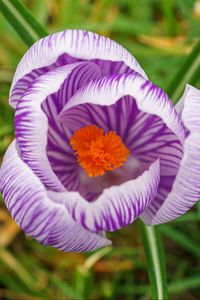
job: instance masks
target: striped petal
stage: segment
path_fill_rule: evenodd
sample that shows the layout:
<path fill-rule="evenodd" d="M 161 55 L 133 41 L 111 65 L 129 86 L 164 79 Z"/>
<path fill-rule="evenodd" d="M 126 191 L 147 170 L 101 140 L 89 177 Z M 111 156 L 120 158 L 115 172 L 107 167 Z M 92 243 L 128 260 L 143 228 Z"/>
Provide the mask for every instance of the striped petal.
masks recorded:
<path fill-rule="evenodd" d="M 125 49 L 117 43 L 109 39 L 94 33 L 81 30 L 68 30 L 50 35 L 36 42 L 26 53 L 20 62 L 17 68 L 12 84 L 10 94 L 10 103 L 14 108 L 25 91 L 32 83 L 32 81 L 53 68 L 81 61 L 89 61 L 94 62 L 101 68 L 101 76 L 114 74 L 118 74 L 131 71 L 131 69 L 139 72 L 142 76 L 146 77 L 146 75 L 134 57 Z"/>
<path fill-rule="evenodd" d="M 68 101 L 59 115 L 59 118 L 61 122 L 65 123 L 72 111 L 71 108 L 73 108 L 73 113 L 75 113 L 75 109 L 79 109 L 78 105 L 88 104 L 92 105 L 109 106 L 115 104 L 119 100 L 126 96 L 131 96 L 131 99 L 136 101 L 137 108 L 143 112 L 159 117 L 173 133 L 175 133 L 180 141 L 183 141 L 185 134 L 183 125 L 172 103 L 166 94 L 158 87 L 135 72 L 130 73 L 132 74 L 125 74 L 105 77 L 92 81 L 84 86 Z"/>
<path fill-rule="evenodd" d="M 82 197 L 70 199 L 70 201 L 68 201 L 66 192 L 60 193 L 51 192 L 52 196 L 57 197 L 57 201 L 63 203 L 75 221 L 76 221 L 84 227 L 94 232 L 105 231 L 113 231 L 128 225 L 134 221 L 144 210 L 154 198 L 156 194 L 160 176 L 159 172 L 160 168 L 159 160 L 158 160 L 152 164 L 149 169 L 136 179 L 128 181 L 120 185 L 104 189 L 103 193 L 93 202 L 88 202 Z"/>
<path fill-rule="evenodd" d="M 71 147 L 69 147 L 67 131 L 57 121 L 57 116 L 63 106 L 72 95 L 85 83 L 99 76 L 99 67 L 93 63 L 78 63 L 60 67 L 46 73 L 33 81 L 32 85 L 23 95 L 18 103 L 15 115 L 15 130 L 17 141 L 22 159 L 26 162 L 49 189 L 60 191 L 64 191 L 65 189 L 61 182 L 53 171 L 54 167 L 54 159 L 60 161 L 60 165 L 67 165 L 71 167 L 76 162 L 74 157 L 71 153 Z M 77 184 L 75 179 L 74 184 Z M 67 167 L 65 171 L 67 172 Z"/>
<path fill-rule="evenodd" d="M 161 206 L 166 196 L 170 191 L 177 172 L 182 155 L 182 142 L 185 137 L 185 131 L 181 120 L 169 98 L 162 90 L 136 73 L 127 74 L 105 77 L 91 82 L 76 93 L 68 102 L 60 114 L 59 118 L 63 125 L 73 131 L 77 130 L 81 127 L 90 124 L 94 124 L 102 128 L 106 131 L 111 130 L 115 130 L 121 137 L 123 141 L 129 149 L 131 154 L 137 160 L 138 166 L 134 173 L 138 173 L 138 175 L 158 158 L 160 159 L 161 170 L 160 173 L 161 177 L 156 204 L 156 210 Z M 148 209 L 151 210 L 154 205 L 153 202 Z M 134 176 L 130 180 L 138 176 Z"/>
<path fill-rule="evenodd" d="M 184 94 L 184 100 L 183 97 L 184 103 L 183 108 L 178 111 L 182 112 L 182 119 L 186 129 L 188 132 L 187 136 L 185 139 L 184 144 L 183 155 L 178 172 L 172 187 L 171 192 L 167 196 L 162 206 L 153 214 L 144 212 L 143 217 L 143 221 L 149 225 L 162 223 L 167 222 L 178 217 L 183 214 L 187 211 L 199 200 L 200 196 L 200 146 L 199 142 L 200 138 L 200 91 L 197 89 L 187 84 L 186 90 Z"/>
<path fill-rule="evenodd" d="M 90 232 L 75 222 L 62 204 L 57 202 L 57 199 L 51 199 L 44 186 L 38 178 L 32 171 L 27 164 L 22 161 L 17 151 L 15 141 L 10 146 L 5 155 L 0 173 L 0 183 L 3 195 L 6 205 L 12 216 L 25 233 L 37 239 L 37 240 L 45 245 L 50 245 L 64 251 L 80 252 L 93 250 L 110 244 L 111 242 L 97 234 Z M 69 200 L 72 197 L 77 197 L 76 193 L 68 193 L 66 195 Z"/>

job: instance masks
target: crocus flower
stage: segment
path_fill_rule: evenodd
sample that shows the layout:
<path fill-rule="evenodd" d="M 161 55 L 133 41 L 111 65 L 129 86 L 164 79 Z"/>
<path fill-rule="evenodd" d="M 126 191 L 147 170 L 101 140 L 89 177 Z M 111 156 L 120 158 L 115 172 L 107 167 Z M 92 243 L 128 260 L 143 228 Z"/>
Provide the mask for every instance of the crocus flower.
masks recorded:
<path fill-rule="evenodd" d="M 97 34 L 80 30 L 68 30 L 45 37 L 34 44 L 23 57 L 18 66 L 11 87 L 9 102 L 15 109 L 15 129 L 16 139 L 10 146 L 6 153 L 2 164 L 0 176 L 0 185 L 5 203 L 12 216 L 26 234 L 32 236 L 45 245 L 50 245 L 65 251 L 89 251 L 112 243 L 105 236 L 104 232 L 117 230 L 131 223 L 139 217 L 148 225 L 163 223 L 180 216 L 196 203 L 200 196 L 200 91 L 188 85 L 178 107 L 174 107 L 168 96 L 158 87 L 148 80 L 147 76 L 133 56 L 117 43 Z"/>

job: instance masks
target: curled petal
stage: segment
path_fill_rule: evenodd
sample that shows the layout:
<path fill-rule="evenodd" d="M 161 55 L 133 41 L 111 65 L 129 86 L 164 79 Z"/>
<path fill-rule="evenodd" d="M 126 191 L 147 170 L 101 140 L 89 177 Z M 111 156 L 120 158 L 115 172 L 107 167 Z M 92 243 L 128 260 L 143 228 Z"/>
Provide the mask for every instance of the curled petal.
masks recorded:
<path fill-rule="evenodd" d="M 18 103 L 15 114 L 15 127 L 16 137 L 22 159 L 26 162 L 45 184 L 48 188 L 60 191 L 65 191 L 64 187 L 53 171 L 47 156 L 46 150 L 48 138 L 52 140 L 52 143 L 56 144 L 58 149 L 54 150 L 54 148 L 49 145 L 50 156 L 59 157 L 63 155 L 62 148 L 64 149 L 66 159 L 70 164 L 70 152 L 69 145 L 67 142 L 67 136 L 61 126 L 57 125 L 57 115 L 63 105 L 80 86 L 92 78 L 96 78 L 99 74 L 99 67 L 93 63 L 77 63 L 53 69 L 35 80 L 34 80 L 31 86 L 24 94 Z M 71 160 L 75 160 L 73 156 Z M 49 128 L 49 136 L 48 133 L 48 126 Z"/>
<path fill-rule="evenodd" d="M 154 198 L 156 194 L 160 176 L 159 172 L 160 168 L 159 160 L 157 160 L 140 176 L 136 179 L 128 181 L 120 185 L 111 187 L 104 190 L 102 194 L 95 201 L 91 202 L 86 201 L 83 197 L 75 197 L 69 201 L 68 201 L 66 192 L 60 193 L 51 193 L 54 195 L 65 205 L 72 217 L 84 227 L 94 232 L 105 231 L 113 231 L 128 225 L 134 221 L 144 210 Z"/>
<path fill-rule="evenodd" d="M 132 74 L 126 74 L 104 77 L 90 82 L 84 86 L 68 101 L 59 116 L 60 121 L 64 123 L 70 113 L 69 109 L 78 107 L 78 105 L 85 104 L 95 104 L 103 106 L 109 106 L 114 104 L 123 97 L 129 95 L 135 100 L 138 108 L 142 111 L 160 117 L 171 131 L 176 134 L 179 140 L 183 142 L 185 135 L 183 125 L 172 103 L 166 94 L 158 87 L 135 72 L 130 73 Z"/>
<path fill-rule="evenodd" d="M 184 94 L 184 105 L 182 109 L 182 120 L 188 132 L 188 134 L 184 142 L 183 156 L 181 161 L 180 166 L 171 191 L 167 196 L 164 202 L 160 208 L 153 214 L 145 211 L 142 217 L 143 221 L 149 225 L 162 223 L 167 222 L 178 217 L 183 214 L 187 211 L 199 200 L 200 196 L 200 142 L 199 144 L 200 136 L 200 91 L 193 87 L 188 85 Z"/>
<path fill-rule="evenodd" d="M 136 73 L 132 72 L 131 74 L 118 75 L 101 78 L 87 84 L 72 97 L 67 103 L 59 115 L 59 120 L 66 128 L 70 128 L 74 131 L 85 125 L 92 124 L 102 127 L 105 131 L 114 130 L 119 134 L 131 153 L 138 161 L 138 166 L 136 171 L 141 175 L 141 170 L 144 170 L 146 165 L 153 163 L 158 158 L 160 158 L 161 172 L 161 184 L 167 177 L 167 187 L 164 185 L 164 192 L 160 187 L 158 190 L 160 198 L 158 204 L 161 206 L 167 192 L 169 192 L 178 169 L 180 160 L 182 156 L 182 146 L 181 144 L 185 137 L 185 130 L 181 120 L 173 105 L 167 95 L 159 88 Z"/>
<path fill-rule="evenodd" d="M 134 57 L 125 49 L 114 41 L 94 33 L 81 30 L 68 30 L 50 35 L 38 41 L 29 49 L 20 62 L 18 66 L 12 83 L 9 102 L 14 108 L 25 90 L 31 85 L 32 81 L 53 68 L 81 61 L 92 61 L 99 65 L 101 69 L 102 76 L 110 74 L 121 73 L 130 71 L 131 69 L 139 72 L 142 76 L 146 77 L 146 75 Z"/>
<path fill-rule="evenodd" d="M 32 236 L 45 245 L 50 245 L 64 251 L 80 252 L 93 250 L 110 244 L 110 241 L 100 236 L 85 229 L 73 220 L 63 205 L 50 199 L 44 186 L 38 178 L 32 171 L 27 164 L 22 161 L 18 154 L 15 142 L 13 142 L 10 146 L 5 155 L 0 173 L 1 188 L 6 205 L 12 216 L 26 234 Z M 68 198 L 76 196 L 74 194 L 68 193 Z"/>

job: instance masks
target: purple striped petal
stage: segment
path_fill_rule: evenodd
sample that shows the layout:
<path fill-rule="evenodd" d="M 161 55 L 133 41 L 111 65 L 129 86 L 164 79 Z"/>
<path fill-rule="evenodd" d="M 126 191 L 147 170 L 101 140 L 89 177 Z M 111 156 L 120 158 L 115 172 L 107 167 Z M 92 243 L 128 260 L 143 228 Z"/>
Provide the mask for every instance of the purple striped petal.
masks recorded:
<path fill-rule="evenodd" d="M 15 130 L 17 141 L 22 159 L 26 162 L 48 188 L 59 191 L 65 191 L 64 187 L 53 171 L 50 161 L 57 160 L 71 168 L 76 162 L 68 142 L 68 131 L 63 128 L 57 121 L 57 116 L 63 106 L 72 95 L 85 83 L 99 76 L 99 67 L 93 63 L 78 63 L 57 68 L 45 74 L 34 80 L 32 84 L 22 97 L 18 103 L 15 115 Z M 74 183 L 76 186 L 76 179 Z M 47 157 L 46 149 L 48 153 Z"/>
<path fill-rule="evenodd" d="M 5 155 L 0 173 L 1 188 L 6 205 L 12 216 L 26 234 L 32 236 L 45 245 L 50 245 L 64 251 L 82 252 L 92 250 L 111 244 L 111 242 L 97 234 L 91 232 L 85 229 L 73 220 L 64 206 L 55 199 L 51 199 L 43 184 L 27 165 L 21 159 L 16 148 L 15 141 L 10 146 Z M 70 202 L 70 198 L 79 197 L 74 193 L 65 193 Z"/>
<path fill-rule="evenodd" d="M 10 94 L 10 103 L 14 108 L 25 91 L 31 85 L 32 81 L 48 71 L 64 65 L 82 61 L 89 61 L 94 62 L 101 68 L 101 76 L 115 74 L 119 74 L 133 70 L 135 70 L 143 76 L 146 77 L 146 75 L 134 57 L 125 49 L 117 43 L 109 39 L 94 33 L 81 30 L 68 30 L 50 35 L 38 41 L 29 49 L 20 62 L 17 68 L 12 84 Z"/>
<path fill-rule="evenodd" d="M 59 116 L 60 121 L 64 123 L 67 122 L 67 119 L 72 112 L 71 108 L 73 108 L 73 114 L 76 108 L 77 110 L 79 105 L 87 104 L 94 105 L 109 106 L 115 104 L 119 100 L 126 96 L 129 96 L 136 101 L 137 108 L 141 111 L 153 115 L 158 116 L 171 131 L 177 136 L 180 141 L 183 141 L 185 136 L 185 132 L 181 121 L 172 103 L 166 94 L 159 88 L 149 81 L 145 79 L 136 72 L 132 72 L 131 74 L 126 74 L 111 76 L 109 76 L 92 81 L 84 86 L 68 101 Z"/>
<path fill-rule="evenodd" d="M 132 173 L 140 175 L 146 168 L 158 158 L 160 159 L 161 170 L 160 172 L 161 178 L 158 190 L 157 201 L 152 203 L 148 210 L 153 212 L 159 208 L 170 191 L 174 180 L 178 170 L 180 161 L 182 157 L 182 142 L 185 137 L 185 131 L 182 123 L 171 101 L 163 91 L 136 73 L 101 78 L 92 82 L 85 86 L 70 99 L 59 116 L 60 120 L 65 127 L 74 131 L 85 125 L 92 124 L 102 127 L 105 131 L 114 130 L 122 137 L 122 139 L 131 152 L 132 156 L 136 158 L 138 166 Z M 135 175 L 128 180 L 138 177 Z"/>
<path fill-rule="evenodd" d="M 113 231 L 128 225 L 134 221 L 144 210 L 154 198 L 156 194 L 160 176 L 159 172 L 160 168 L 159 159 L 150 166 L 150 168 L 137 178 L 126 182 L 120 185 L 111 187 L 103 190 L 103 192 L 95 201 L 91 202 L 86 201 L 83 197 L 75 198 L 68 200 L 66 192 L 60 193 L 51 192 L 53 196 L 57 197 L 58 201 L 63 203 L 73 218 L 84 227 L 94 232 L 105 231 Z"/>
<path fill-rule="evenodd" d="M 199 142 L 200 138 L 200 91 L 193 87 L 188 85 L 184 94 L 184 107 L 179 111 L 182 111 L 182 119 L 185 126 L 188 132 L 188 134 L 184 142 L 183 156 L 180 165 L 179 169 L 172 188 L 170 192 L 167 196 L 162 206 L 156 211 L 152 213 L 147 209 L 147 212 L 145 211 L 142 217 L 143 221 L 149 225 L 162 223 L 167 222 L 178 217 L 183 214 L 187 211 L 199 200 L 200 196 L 200 146 Z M 156 199 L 151 203 L 153 204 Z"/>

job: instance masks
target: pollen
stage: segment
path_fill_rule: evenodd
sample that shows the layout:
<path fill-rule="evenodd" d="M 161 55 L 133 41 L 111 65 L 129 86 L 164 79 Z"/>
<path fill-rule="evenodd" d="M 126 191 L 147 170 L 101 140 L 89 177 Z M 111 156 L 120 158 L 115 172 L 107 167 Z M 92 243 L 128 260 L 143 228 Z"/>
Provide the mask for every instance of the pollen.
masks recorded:
<path fill-rule="evenodd" d="M 88 125 L 76 131 L 73 135 L 70 140 L 70 144 L 74 151 L 74 153 L 80 166 L 85 170 L 86 174 L 90 177 L 96 177 L 100 175 L 104 175 L 106 171 L 112 171 L 117 168 L 121 167 L 126 161 L 128 157 L 129 151 L 121 139 L 115 131 L 110 131 L 105 134 L 103 129 L 98 127 L 94 125 Z"/>

